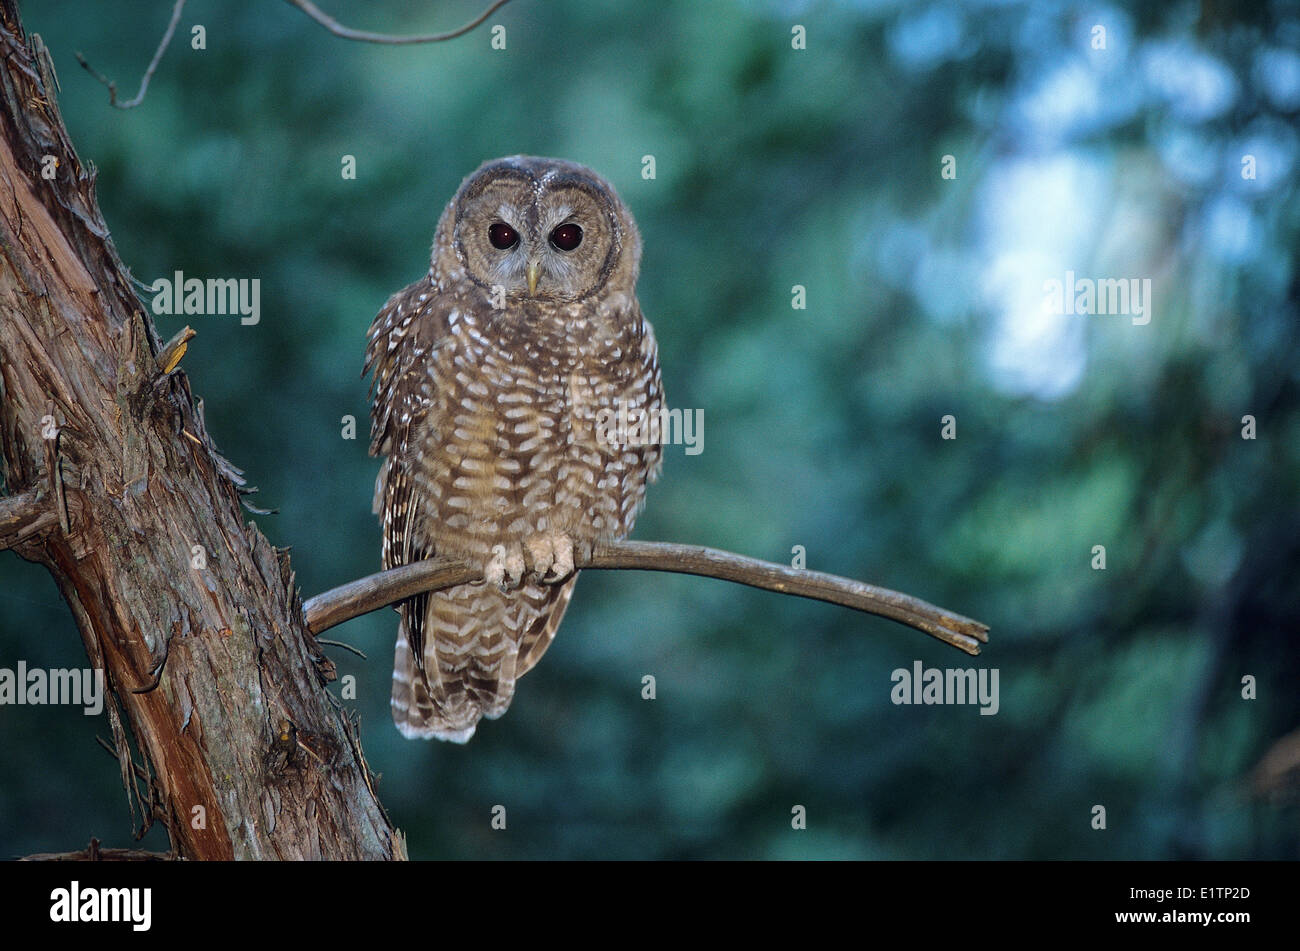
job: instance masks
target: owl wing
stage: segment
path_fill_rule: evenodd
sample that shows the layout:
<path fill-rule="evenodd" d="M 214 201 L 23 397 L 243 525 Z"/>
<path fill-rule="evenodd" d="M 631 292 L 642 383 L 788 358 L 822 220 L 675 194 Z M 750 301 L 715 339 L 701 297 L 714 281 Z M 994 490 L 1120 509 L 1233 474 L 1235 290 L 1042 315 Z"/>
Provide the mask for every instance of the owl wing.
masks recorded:
<path fill-rule="evenodd" d="M 409 459 L 408 440 L 411 432 L 428 413 L 432 404 L 431 382 L 425 368 L 434 350 L 448 339 L 451 302 L 435 292 L 427 280 L 421 280 L 392 296 L 370 325 L 363 376 L 373 371 L 370 393 L 372 406 L 370 455 L 386 457 L 377 478 L 373 509 L 383 520 L 382 567 L 386 569 L 433 557 L 437 552 L 416 542 L 413 528 L 419 517 L 419 493 L 415 491 L 413 478 L 404 461 Z M 424 623 L 429 594 L 424 592 L 397 605 L 418 669 L 423 667 Z"/>

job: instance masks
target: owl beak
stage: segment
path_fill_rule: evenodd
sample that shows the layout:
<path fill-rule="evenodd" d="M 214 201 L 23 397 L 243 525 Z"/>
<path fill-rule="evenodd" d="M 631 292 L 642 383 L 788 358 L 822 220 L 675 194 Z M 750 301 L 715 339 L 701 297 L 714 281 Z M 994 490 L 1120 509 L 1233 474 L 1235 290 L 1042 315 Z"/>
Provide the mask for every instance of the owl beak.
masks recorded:
<path fill-rule="evenodd" d="M 530 297 L 535 296 L 540 274 L 540 264 L 534 261 L 527 264 L 527 276 L 528 292 Z"/>

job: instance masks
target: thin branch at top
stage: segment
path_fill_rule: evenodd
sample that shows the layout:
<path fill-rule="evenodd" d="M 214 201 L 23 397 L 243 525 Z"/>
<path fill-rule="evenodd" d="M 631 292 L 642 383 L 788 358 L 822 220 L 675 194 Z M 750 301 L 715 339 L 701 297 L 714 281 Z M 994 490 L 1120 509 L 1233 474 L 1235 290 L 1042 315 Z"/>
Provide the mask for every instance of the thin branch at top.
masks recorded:
<path fill-rule="evenodd" d="M 442 42 L 456 38 L 469 32 L 482 23 L 498 9 L 510 0 L 496 0 L 479 16 L 460 28 L 446 33 L 417 35 L 398 35 L 377 33 L 353 29 L 345 26 L 323 12 L 308 0 L 285 0 L 291 5 L 297 8 L 334 35 L 344 39 L 388 45 L 404 45 Z"/>
<path fill-rule="evenodd" d="M 110 105 L 123 110 L 133 108 L 141 104 L 147 91 L 149 83 L 172 39 L 186 0 L 176 0 L 170 22 L 152 59 L 142 79 L 139 91 L 133 99 L 120 103 L 117 100 L 116 84 L 92 68 L 79 51 L 75 54 L 78 61 L 92 76 L 107 87 L 110 93 Z"/>
<path fill-rule="evenodd" d="M 589 551 L 575 550 L 575 567 L 582 569 L 634 569 L 675 572 L 717 578 L 785 594 L 820 600 L 888 618 L 926 633 L 971 655 L 978 655 L 981 643 L 988 642 L 987 625 L 898 592 L 830 574 L 796 569 L 710 548 L 670 543 L 624 541 L 596 544 Z M 338 624 L 425 591 L 434 591 L 483 580 L 481 569 L 460 561 L 434 558 L 374 574 L 315 596 L 303 604 L 304 617 L 310 630 L 316 635 Z"/>
<path fill-rule="evenodd" d="M 444 33 L 405 36 L 370 32 L 346 27 L 322 11 L 308 0 L 285 0 L 336 36 L 344 39 L 388 45 L 404 45 L 442 42 L 456 38 L 473 30 L 510 0 L 496 0 L 477 17 L 458 29 Z M 124 110 L 139 106 L 145 97 L 150 81 L 173 37 L 181 16 L 186 0 L 175 0 L 170 22 L 150 63 L 143 76 L 137 96 L 119 103 L 116 83 L 94 69 L 79 51 L 75 54 L 80 65 L 110 91 L 110 106 Z"/>

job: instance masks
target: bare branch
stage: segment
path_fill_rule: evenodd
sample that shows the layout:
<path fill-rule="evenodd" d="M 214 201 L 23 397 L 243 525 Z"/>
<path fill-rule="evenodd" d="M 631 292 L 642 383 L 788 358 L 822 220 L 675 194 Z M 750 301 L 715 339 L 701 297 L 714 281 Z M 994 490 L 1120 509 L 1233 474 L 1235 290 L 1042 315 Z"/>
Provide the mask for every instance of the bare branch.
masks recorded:
<path fill-rule="evenodd" d="M 460 28 L 446 33 L 418 35 L 397 35 L 377 33 L 353 29 L 342 25 L 319 9 L 309 0 L 285 0 L 291 5 L 297 8 L 334 35 L 344 39 L 388 45 L 403 45 L 433 43 L 451 40 L 471 31 L 483 22 L 498 9 L 506 4 L 510 0 L 496 0 L 479 16 Z"/>
<path fill-rule="evenodd" d="M 120 103 L 117 100 L 116 84 L 92 68 L 79 51 L 75 54 L 78 61 L 94 78 L 107 87 L 110 93 L 110 105 L 123 110 L 139 106 L 144 98 L 150 81 L 172 39 L 180 18 L 186 0 L 175 0 L 171 20 L 149 65 L 142 79 L 139 91 L 133 99 Z"/>
<path fill-rule="evenodd" d="M 93 862 L 112 861 L 178 861 L 180 856 L 170 853 L 163 853 L 132 849 L 102 848 L 97 839 L 92 838 L 88 847 L 83 850 L 59 853 L 39 853 L 22 857 L 18 861 L 43 861 L 56 862 L 73 861 L 80 862 L 89 861 Z"/>
<path fill-rule="evenodd" d="M 710 548 L 670 543 L 621 541 L 594 545 L 589 551 L 575 551 L 575 566 L 580 569 L 634 569 L 683 573 L 722 579 L 780 593 L 829 602 L 891 619 L 921 631 L 974 656 L 988 640 L 987 625 L 898 592 L 830 574 L 795 569 Z M 483 580 L 480 568 L 451 559 L 429 559 L 362 578 L 309 599 L 302 607 L 308 627 L 315 635 L 353 618 L 426 591 L 434 591 Z"/>
<path fill-rule="evenodd" d="M 19 495 L 0 498 L 0 550 L 13 548 L 30 536 L 53 527 L 59 524 L 59 516 L 55 508 L 49 503 L 48 496 L 42 497 L 39 489 L 32 489 Z"/>
<path fill-rule="evenodd" d="M 482 572 L 464 562 L 435 558 L 395 568 L 365 577 L 315 596 L 303 603 L 303 613 L 309 630 L 316 635 L 354 618 L 406 599 L 424 591 L 433 591 L 482 580 Z"/>
<path fill-rule="evenodd" d="M 340 641 L 318 638 L 317 642 L 322 645 L 333 646 L 345 649 L 364 660 L 369 660 L 366 654 L 354 646 Z"/>

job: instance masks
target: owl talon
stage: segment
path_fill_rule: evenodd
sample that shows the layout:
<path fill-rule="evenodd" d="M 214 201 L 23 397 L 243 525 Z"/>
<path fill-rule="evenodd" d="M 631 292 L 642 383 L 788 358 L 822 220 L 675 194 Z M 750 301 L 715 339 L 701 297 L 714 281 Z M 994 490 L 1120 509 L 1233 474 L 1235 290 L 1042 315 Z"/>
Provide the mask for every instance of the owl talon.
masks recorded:
<path fill-rule="evenodd" d="M 491 559 L 485 564 L 483 572 L 484 582 L 502 587 L 505 575 L 506 550 L 504 545 L 498 544 L 491 549 Z"/>
<path fill-rule="evenodd" d="M 575 571 L 574 558 L 574 544 L 570 536 L 559 532 L 549 537 L 548 541 L 551 546 L 554 557 L 550 566 L 551 572 L 542 579 L 545 583 L 555 584 L 570 576 Z"/>
<path fill-rule="evenodd" d="M 500 585 L 503 590 L 510 590 L 518 587 L 522 582 L 526 567 L 524 556 L 521 547 L 513 544 L 507 551 L 504 561 L 505 578 Z"/>
<path fill-rule="evenodd" d="M 516 543 L 494 545 L 491 550 L 491 557 L 484 566 L 483 577 L 485 582 L 494 585 L 507 592 L 518 588 L 523 582 L 527 567 L 523 548 Z"/>
<path fill-rule="evenodd" d="M 569 535 L 562 533 L 539 533 L 528 537 L 524 540 L 523 551 L 527 564 L 527 580 L 532 583 L 555 584 L 569 577 L 574 572 L 574 544 Z"/>
<path fill-rule="evenodd" d="M 543 582 L 555 559 L 555 555 L 552 541 L 550 537 L 545 535 L 534 535 L 526 539 L 524 545 L 524 551 L 528 565 L 528 577 L 530 581 Z"/>

